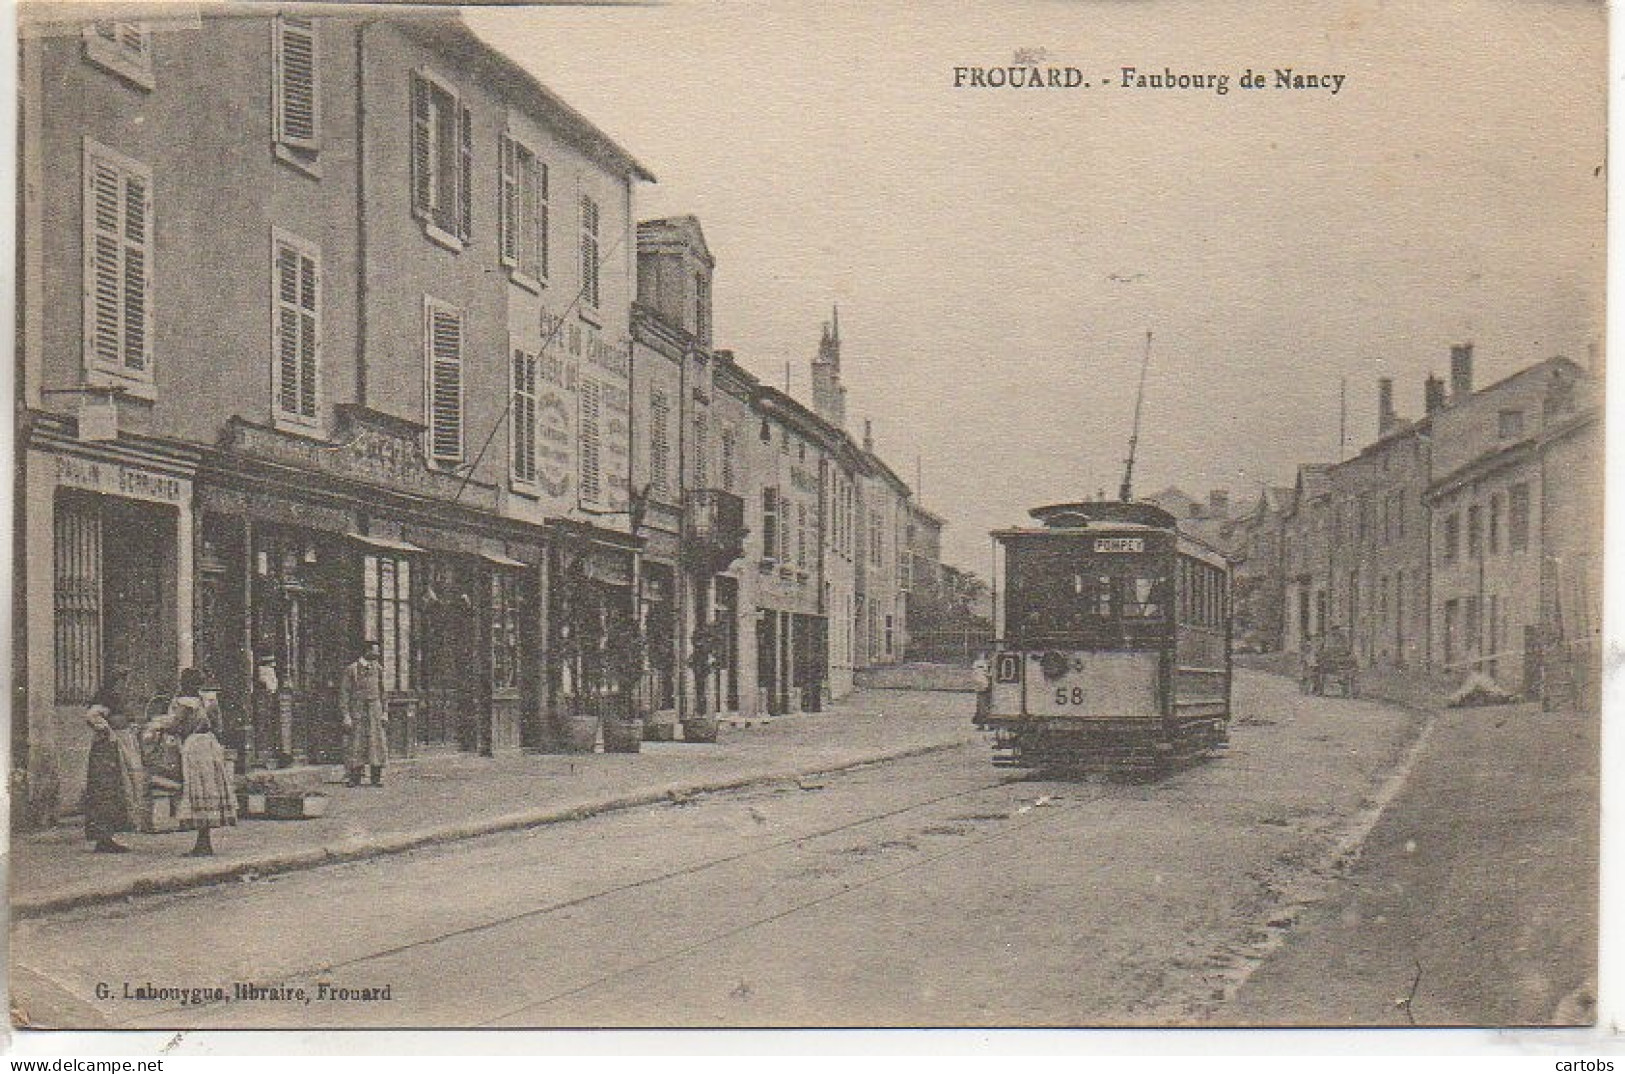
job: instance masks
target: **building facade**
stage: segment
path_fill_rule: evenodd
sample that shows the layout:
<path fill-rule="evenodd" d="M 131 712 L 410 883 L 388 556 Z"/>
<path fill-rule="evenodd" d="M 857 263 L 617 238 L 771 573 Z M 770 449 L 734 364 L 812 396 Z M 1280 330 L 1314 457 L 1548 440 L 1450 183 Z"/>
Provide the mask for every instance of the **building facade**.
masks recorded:
<path fill-rule="evenodd" d="M 76 712 L 115 667 L 129 672 L 126 701 L 134 707 L 170 692 L 179 666 L 197 665 L 220 695 L 224 740 L 244 764 L 334 760 L 341 736 L 334 696 L 340 671 L 367 641 L 382 646 L 396 748 L 505 749 L 549 740 L 560 701 L 614 693 L 607 640 L 630 607 L 634 542 L 628 520 L 631 187 L 648 172 L 455 18 L 305 17 L 229 7 L 203 16 L 90 23 L 52 12 L 25 27 L 19 459 L 27 551 L 17 559 L 30 619 L 20 637 L 28 807 L 42 820 L 76 800 L 84 730 Z M 595 600 L 565 599 L 551 578 L 584 573 Z"/>

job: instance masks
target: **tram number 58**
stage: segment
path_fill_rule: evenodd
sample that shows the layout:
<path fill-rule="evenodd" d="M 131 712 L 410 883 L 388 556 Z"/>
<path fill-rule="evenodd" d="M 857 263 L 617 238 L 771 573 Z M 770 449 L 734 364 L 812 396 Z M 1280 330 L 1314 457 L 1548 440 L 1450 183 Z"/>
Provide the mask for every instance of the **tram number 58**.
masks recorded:
<path fill-rule="evenodd" d="M 1085 702 L 1084 689 L 1080 686 L 1074 686 L 1069 689 L 1064 687 L 1055 689 L 1055 702 L 1056 706 L 1081 705 Z"/>

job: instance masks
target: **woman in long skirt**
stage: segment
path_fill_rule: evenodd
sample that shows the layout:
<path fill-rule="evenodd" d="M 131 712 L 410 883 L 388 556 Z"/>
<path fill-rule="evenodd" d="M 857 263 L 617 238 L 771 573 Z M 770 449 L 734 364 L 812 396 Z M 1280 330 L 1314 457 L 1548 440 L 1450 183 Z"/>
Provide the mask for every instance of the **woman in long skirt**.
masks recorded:
<path fill-rule="evenodd" d="M 198 839 L 188 856 L 212 856 L 214 852 L 211 839 L 211 829 L 236 825 L 237 819 L 235 795 L 223 748 L 214 735 L 209 715 L 200 697 L 202 677 L 195 669 L 187 668 L 181 672 L 178 691 L 163 722 L 166 727 L 183 736 L 181 752 L 183 792 L 191 812 Z"/>
<path fill-rule="evenodd" d="M 124 853 L 130 848 L 113 838 L 117 833 L 139 831 L 145 807 L 146 777 L 134 732 L 130 725 L 121 694 L 125 673 L 123 669 L 114 669 L 92 699 L 84 715 L 92 734 L 88 760 L 85 796 L 85 834 L 97 853 Z"/>

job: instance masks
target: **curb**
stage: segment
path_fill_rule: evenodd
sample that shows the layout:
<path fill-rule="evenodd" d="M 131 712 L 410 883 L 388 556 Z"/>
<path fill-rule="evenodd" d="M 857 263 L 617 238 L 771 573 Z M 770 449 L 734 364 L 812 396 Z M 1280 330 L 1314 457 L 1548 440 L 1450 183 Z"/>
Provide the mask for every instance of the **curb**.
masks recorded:
<path fill-rule="evenodd" d="M 821 764 L 699 782 L 673 783 L 602 800 L 566 806 L 552 806 L 369 838 L 349 838 L 333 844 L 272 853 L 257 859 L 206 866 L 183 874 L 134 878 L 97 889 L 61 890 L 46 895 L 13 897 L 9 906 L 12 920 L 45 916 L 58 912 L 137 897 L 181 891 L 239 879 L 255 878 L 390 855 L 427 847 L 576 820 L 683 797 L 722 792 L 828 774 L 945 751 L 975 741 L 965 739 L 873 753 Z"/>

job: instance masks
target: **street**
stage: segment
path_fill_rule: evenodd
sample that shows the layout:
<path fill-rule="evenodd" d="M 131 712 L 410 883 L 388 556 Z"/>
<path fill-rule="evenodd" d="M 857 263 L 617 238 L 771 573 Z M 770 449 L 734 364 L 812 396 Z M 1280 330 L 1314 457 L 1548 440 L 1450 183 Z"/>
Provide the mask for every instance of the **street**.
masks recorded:
<path fill-rule="evenodd" d="M 1371 702 L 1301 697 L 1286 679 L 1243 673 L 1229 754 L 1155 782 L 1034 780 L 992 766 L 981 743 L 819 778 L 682 800 L 387 857 L 20 921 L 13 931 L 14 991 L 36 1026 L 89 1021 L 120 1027 L 1015 1025 L 1223 1023 L 1225 1001 L 1291 926 L 1299 905 L 1325 895 L 1332 858 L 1357 843 L 1415 737 L 1420 717 Z M 275 999 L 233 999 L 236 984 L 264 986 Z M 969 710 L 968 696 L 941 694 L 939 703 Z M 206 990 L 182 1003 L 174 990 Z"/>

